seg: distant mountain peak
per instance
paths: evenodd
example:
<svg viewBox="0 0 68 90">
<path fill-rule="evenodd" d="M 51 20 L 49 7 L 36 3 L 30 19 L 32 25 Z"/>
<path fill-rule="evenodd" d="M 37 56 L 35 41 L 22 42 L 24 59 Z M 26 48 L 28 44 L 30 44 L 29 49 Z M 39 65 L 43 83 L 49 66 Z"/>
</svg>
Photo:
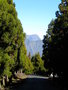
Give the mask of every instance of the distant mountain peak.
<svg viewBox="0 0 68 90">
<path fill-rule="evenodd" d="M 32 56 L 39 52 L 40 56 L 42 56 L 42 52 L 43 48 L 42 49 L 43 43 L 41 39 L 40 39 L 38 35 L 34 34 L 32 35 L 26 35 L 25 43 L 27 51 L 27 55 L 28 55 L 30 51 L 31 56 Z"/>
<path fill-rule="evenodd" d="M 26 35 L 26 38 L 30 41 L 37 41 L 41 40 L 37 34 L 33 34 L 31 35 Z"/>
</svg>

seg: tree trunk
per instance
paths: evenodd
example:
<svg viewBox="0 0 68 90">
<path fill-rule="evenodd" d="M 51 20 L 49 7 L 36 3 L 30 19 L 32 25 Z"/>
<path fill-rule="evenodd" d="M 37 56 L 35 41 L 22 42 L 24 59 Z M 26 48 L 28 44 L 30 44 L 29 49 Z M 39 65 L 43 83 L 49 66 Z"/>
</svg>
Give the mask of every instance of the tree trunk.
<svg viewBox="0 0 68 90">
<path fill-rule="evenodd" d="M 9 81 L 8 76 L 8 74 L 5 78 L 5 84 L 7 85 Z"/>
<path fill-rule="evenodd" d="M 1 90 L 1 81 L 0 83 L 0 90 Z"/>
<path fill-rule="evenodd" d="M 20 73 L 22 73 L 22 69 L 21 68 Z"/>
<path fill-rule="evenodd" d="M 5 77 L 3 75 L 2 82 L 3 86 L 5 86 Z"/>
<path fill-rule="evenodd" d="M 12 75 L 9 79 L 9 83 L 12 83 Z"/>
<path fill-rule="evenodd" d="M 6 82 L 8 82 L 9 81 L 8 76 L 7 74 L 6 78 Z"/>
</svg>

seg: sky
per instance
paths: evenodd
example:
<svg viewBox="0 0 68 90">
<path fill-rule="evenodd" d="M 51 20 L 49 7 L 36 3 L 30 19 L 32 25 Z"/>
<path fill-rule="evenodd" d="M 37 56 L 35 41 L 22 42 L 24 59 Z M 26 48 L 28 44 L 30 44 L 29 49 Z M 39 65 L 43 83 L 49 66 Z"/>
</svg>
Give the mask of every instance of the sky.
<svg viewBox="0 0 68 90">
<path fill-rule="evenodd" d="M 43 36 L 46 35 L 46 30 L 47 32 L 48 25 L 52 19 L 55 19 L 55 13 L 58 9 L 58 6 L 61 0 L 13 0 L 16 5 L 16 10 L 18 14 L 18 18 L 19 18 L 22 24 L 23 30 L 27 35 L 37 34 L 42 40 L 43 38 Z"/>
</svg>

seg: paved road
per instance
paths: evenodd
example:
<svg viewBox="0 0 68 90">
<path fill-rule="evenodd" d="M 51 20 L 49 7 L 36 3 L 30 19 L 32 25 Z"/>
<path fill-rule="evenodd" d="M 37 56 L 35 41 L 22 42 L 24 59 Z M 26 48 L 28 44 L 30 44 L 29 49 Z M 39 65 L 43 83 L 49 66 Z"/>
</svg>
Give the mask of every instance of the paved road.
<svg viewBox="0 0 68 90">
<path fill-rule="evenodd" d="M 28 76 L 28 78 L 20 83 L 15 85 L 11 90 L 62 90 L 57 87 L 55 86 L 54 85 L 51 80 L 48 80 L 48 78 L 37 76 Z"/>
</svg>

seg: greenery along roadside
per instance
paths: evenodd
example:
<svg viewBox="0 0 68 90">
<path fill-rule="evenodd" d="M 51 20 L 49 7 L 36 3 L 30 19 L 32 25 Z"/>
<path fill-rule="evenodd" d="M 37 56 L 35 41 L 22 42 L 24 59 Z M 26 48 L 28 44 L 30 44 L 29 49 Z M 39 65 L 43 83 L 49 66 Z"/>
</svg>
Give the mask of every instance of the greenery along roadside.
<svg viewBox="0 0 68 90">
<path fill-rule="evenodd" d="M 34 71 L 33 72 L 34 74 L 45 75 L 46 70 L 44 66 L 44 62 L 41 58 L 39 53 L 38 53 L 32 57 L 31 60 L 32 63 L 34 67 Z"/>
<path fill-rule="evenodd" d="M 67 54 L 68 50 L 68 42 L 67 44 L 68 38 L 68 0 L 61 0 L 61 3 L 59 5 L 59 11 L 56 12 L 56 19 L 51 21 L 51 23 L 49 24 L 46 36 L 44 36 L 43 43 L 44 43 L 43 48 L 43 55 L 42 57 L 45 62 L 45 68 L 46 66 L 49 70 L 49 73 L 53 73 L 52 72 L 55 74 L 58 74 L 59 77 L 66 78 L 67 80 L 68 76 L 67 72 L 68 68 L 68 62 L 67 64 L 68 60 L 68 52 Z"/>
<path fill-rule="evenodd" d="M 33 67 L 31 63 L 31 62 L 27 56 L 27 52 L 24 44 L 25 36 L 25 32 L 24 34 L 23 29 L 20 21 L 17 16 L 17 13 L 15 7 L 15 3 L 14 5 L 13 0 L 0 0 L 0 78 L 4 77 L 2 76 L 7 76 L 7 79 L 9 76 L 9 78 L 13 76 L 15 71 L 20 70 L 18 69 L 23 69 L 24 72 L 28 73 L 32 73 Z"/>
</svg>

